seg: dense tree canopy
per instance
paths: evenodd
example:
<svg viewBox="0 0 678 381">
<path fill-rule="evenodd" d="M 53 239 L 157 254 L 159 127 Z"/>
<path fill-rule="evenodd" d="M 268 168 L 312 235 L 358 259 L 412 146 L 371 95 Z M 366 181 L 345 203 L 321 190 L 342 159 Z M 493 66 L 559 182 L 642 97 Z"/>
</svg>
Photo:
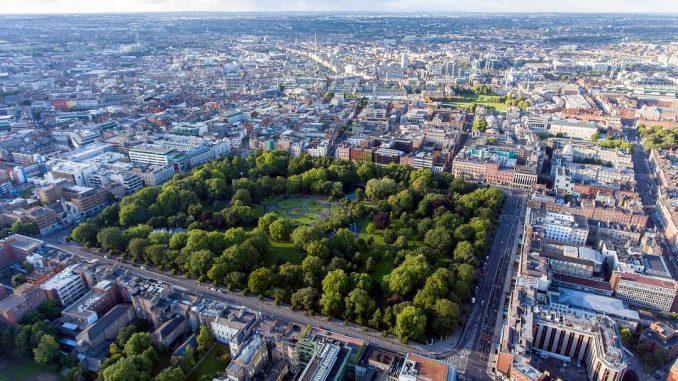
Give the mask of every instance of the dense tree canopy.
<svg viewBox="0 0 678 381">
<path fill-rule="evenodd" d="M 654 148 L 674 148 L 678 143 L 678 132 L 675 128 L 656 126 L 651 126 L 639 125 L 638 130 L 643 142 L 643 146 L 646 150 L 650 150 Z"/>
<path fill-rule="evenodd" d="M 11 231 L 16 234 L 20 234 L 28 236 L 36 236 L 40 234 L 39 226 L 34 222 L 30 221 L 15 221 L 11 226 Z"/>
<path fill-rule="evenodd" d="M 492 236 L 493 224 L 503 202 L 503 193 L 497 188 L 480 188 L 452 178 L 451 174 L 393 164 L 382 166 L 370 163 L 356 164 L 327 157 L 298 156 L 294 158 L 282 151 L 257 151 L 245 158 L 236 156 L 208 163 L 188 173 L 179 174 L 162 186 L 144 188 L 75 228 L 70 238 L 88 246 L 97 246 L 113 254 L 213 283 L 291 304 L 293 308 L 322 313 L 384 330 L 405 339 L 423 340 L 426 335 L 447 335 L 458 325 L 475 286 L 478 264 L 483 259 Z M 154 375 L 149 368 L 155 354 L 135 332 L 127 332 L 116 342 L 120 355 L 106 365 L 100 374 L 114 366 L 109 375 L 131 372 Z M 306 222 L 280 210 L 277 203 L 287 198 L 318 199 L 330 205 L 331 213 L 323 211 Z M 180 374 L 174 369 L 161 374 L 168 379 Z M 295 213 L 307 212 L 312 209 L 299 207 Z"/>
</svg>

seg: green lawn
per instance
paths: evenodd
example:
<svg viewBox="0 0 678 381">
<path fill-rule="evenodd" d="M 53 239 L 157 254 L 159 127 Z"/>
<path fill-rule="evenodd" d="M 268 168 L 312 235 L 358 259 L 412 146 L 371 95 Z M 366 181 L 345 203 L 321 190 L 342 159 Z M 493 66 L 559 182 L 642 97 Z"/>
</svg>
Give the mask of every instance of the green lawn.
<svg viewBox="0 0 678 381">
<path fill-rule="evenodd" d="M 225 351 L 229 350 L 228 348 L 220 344 L 216 344 L 210 351 L 199 365 L 190 373 L 186 379 L 188 381 L 198 381 L 202 376 L 206 375 L 210 376 L 210 379 L 221 374 L 226 368 L 228 364 L 223 362 L 219 359 L 219 355 Z"/>
<path fill-rule="evenodd" d="M 377 262 L 375 267 L 375 271 L 369 275 L 375 282 L 381 282 L 384 276 L 390 273 L 393 268 L 393 260 L 386 258 L 382 255 Z M 359 237 L 366 239 L 369 237 L 373 237 L 376 248 L 381 248 L 382 253 L 386 245 L 380 230 L 374 234 L 370 234 L 365 231 L 366 227 L 369 222 L 368 219 L 362 219 L 358 224 L 357 228 Z"/>
<path fill-rule="evenodd" d="M 366 227 L 369 222 L 368 219 L 363 219 L 357 223 L 358 236 L 366 240 L 370 237 L 373 237 L 375 244 L 377 247 L 385 245 L 381 231 L 378 231 L 373 234 L 366 233 Z"/>
<path fill-rule="evenodd" d="M 447 99 L 442 102 L 442 106 L 448 105 L 453 106 L 459 108 L 467 108 L 473 104 L 487 107 L 491 107 L 498 111 L 506 111 L 507 107 L 505 103 L 500 102 L 500 96 L 485 96 L 465 95 L 467 96 L 456 97 Z"/>
<path fill-rule="evenodd" d="M 295 208 L 302 208 L 304 204 L 305 200 L 305 198 L 301 197 L 296 197 L 294 198 L 290 198 L 282 200 L 277 203 L 277 207 L 284 211 L 287 210 Z"/>
<path fill-rule="evenodd" d="M 311 197 L 300 196 L 285 199 L 279 198 L 271 199 L 268 204 L 271 209 L 298 225 L 311 225 L 315 223 L 319 220 L 321 214 L 325 216 L 331 216 L 333 203 L 328 202 L 316 197 Z"/>
<path fill-rule="evenodd" d="M 2 358 L 0 361 L 0 381 L 8 381 L 39 380 L 60 380 L 59 376 L 48 372 L 40 368 L 32 361 L 26 361 L 14 359 Z"/>
<path fill-rule="evenodd" d="M 389 274 L 393 269 L 393 259 L 386 259 L 382 257 L 377 262 L 374 273 L 370 275 L 374 281 L 381 282 L 384 276 Z"/>
<path fill-rule="evenodd" d="M 297 224 L 298 225 L 311 225 L 317 221 L 318 219 L 316 215 L 301 215 L 303 216 L 293 217 L 288 217 L 292 222 Z"/>
<path fill-rule="evenodd" d="M 270 250 L 269 257 L 267 262 L 270 264 L 275 264 L 277 259 L 278 258 L 282 258 L 286 262 L 294 264 L 301 264 L 303 259 L 303 255 L 297 251 L 293 244 L 289 242 L 282 242 L 270 241 Z"/>
</svg>

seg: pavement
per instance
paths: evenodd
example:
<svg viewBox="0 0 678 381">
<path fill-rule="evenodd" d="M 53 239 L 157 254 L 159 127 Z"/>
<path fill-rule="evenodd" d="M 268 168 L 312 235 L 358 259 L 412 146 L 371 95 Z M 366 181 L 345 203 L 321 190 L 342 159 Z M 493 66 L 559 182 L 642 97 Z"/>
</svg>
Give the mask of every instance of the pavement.
<svg viewBox="0 0 678 381">
<path fill-rule="evenodd" d="M 632 159 L 638 191 L 645 211 L 649 217 L 649 228 L 656 227 L 659 232 L 663 231 L 662 222 L 656 205 L 658 197 L 658 184 L 656 178 L 652 172 L 648 158 L 642 146 L 637 141 L 633 145 Z M 663 234 L 657 234 L 664 249 L 664 261 L 671 275 L 674 279 L 678 279 L 678 257 L 667 243 Z M 636 131 L 630 132 L 626 133 L 627 139 L 634 141 Z"/>
<path fill-rule="evenodd" d="M 457 366 L 461 380 L 485 380 L 489 379 L 488 370 L 491 353 L 499 338 L 496 330 L 499 319 L 503 314 L 500 309 L 504 298 L 504 286 L 510 273 L 511 255 L 516 251 L 522 229 L 521 219 L 523 218 L 526 202 L 525 196 L 519 192 L 508 190 L 506 194 L 506 199 L 492 246 L 488 254 L 487 264 L 476 294 L 476 302 L 472 311 L 468 317 L 454 349 L 449 355 L 447 362 Z"/>
<path fill-rule="evenodd" d="M 102 264 L 122 268 L 139 277 L 156 279 L 173 284 L 175 288 L 236 306 L 245 306 L 253 310 L 260 311 L 264 317 L 280 321 L 323 328 L 341 334 L 366 340 L 373 345 L 395 352 L 413 352 L 429 356 L 434 355 L 416 344 L 403 344 L 393 336 L 383 337 L 381 332 L 351 323 L 347 324 L 340 320 L 319 316 L 312 316 L 303 311 L 296 311 L 287 306 L 277 305 L 272 301 L 234 292 L 228 292 L 224 289 L 215 287 L 210 284 L 200 283 L 193 279 L 172 275 L 167 272 L 156 269 L 148 268 L 132 263 L 123 262 L 116 258 L 107 258 L 99 254 L 91 252 L 76 243 L 62 243 L 61 235 L 47 237 L 45 240 L 49 245 L 70 253 L 87 261 L 97 261 Z"/>
</svg>

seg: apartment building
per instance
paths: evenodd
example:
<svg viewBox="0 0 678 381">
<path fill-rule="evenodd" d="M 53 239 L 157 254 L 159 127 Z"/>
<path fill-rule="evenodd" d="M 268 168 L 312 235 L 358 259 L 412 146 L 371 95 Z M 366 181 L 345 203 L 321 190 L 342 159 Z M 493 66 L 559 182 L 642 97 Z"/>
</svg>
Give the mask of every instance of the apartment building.
<svg viewBox="0 0 678 381">
<path fill-rule="evenodd" d="M 139 175 L 145 186 L 150 186 L 161 185 L 170 180 L 174 176 L 175 172 L 174 167 L 169 165 L 151 165 L 153 166 L 135 167 L 134 169 L 135 173 Z"/>
<path fill-rule="evenodd" d="M 560 134 L 564 136 L 577 139 L 590 140 L 598 130 L 596 123 L 587 123 L 571 119 L 555 119 L 551 121 L 549 131 L 552 135 L 556 135 Z"/>
<path fill-rule="evenodd" d="M 68 267 L 44 283 L 40 286 L 46 293 L 50 299 L 56 299 L 64 306 L 68 306 L 85 294 L 86 288 L 85 284 L 81 276 L 76 270 L 79 265 L 75 264 Z"/>
<path fill-rule="evenodd" d="M 351 161 L 358 163 L 366 162 L 370 163 L 374 161 L 374 151 L 370 148 L 366 148 L 354 147 L 349 149 L 349 157 Z"/>
<path fill-rule="evenodd" d="M 240 350 L 246 339 L 251 335 L 256 318 L 256 314 L 244 308 L 237 308 L 229 306 L 215 319 L 211 323 L 211 327 L 216 341 L 229 345 L 232 354 L 237 354 Z"/>
<path fill-rule="evenodd" d="M 585 245 L 587 240 L 589 231 L 586 219 L 581 216 L 557 213 L 540 210 L 531 211 L 531 223 L 534 229 L 540 229 L 544 232 L 544 236 L 547 240 L 567 245 L 580 246 Z"/>
<path fill-rule="evenodd" d="M 226 369 L 227 381 L 248 381 L 254 379 L 256 375 L 262 368 L 269 358 L 268 354 L 267 345 L 265 341 L 261 335 L 254 334 L 243 347 L 242 351 L 233 359 Z"/>
<path fill-rule="evenodd" d="M 351 145 L 347 142 L 341 142 L 337 147 L 335 151 L 335 155 L 338 160 L 350 160 L 350 155 Z"/>
<path fill-rule="evenodd" d="M 26 259 L 26 257 L 34 253 L 44 247 L 45 243 L 40 240 L 18 234 L 13 234 L 3 240 L 0 240 L 0 270 L 16 262 L 21 262 Z"/>
<path fill-rule="evenodd" d="M 14 289 L 13 295 L 8 296 L 1 300 L 0 301 L 0 322 L 10 325 L 16 325 L 26 313 L 36 308 L 48 299 L 44 290 L 34 285 L 26 283 Z"/>
<path fill-rule="evenodd" d="M 117 304 L 116 283 L 109 280 L 103 280 L 95 285 L 91 290 L 85 294 L 79 299 L 62 311 L 62 315 L 64 319 L 83 328 L 95 322 Z"/>
<path fill-rule="evenodd" d="M 643 344 L 652 352 L 659 350 L 664 350 L 668 355 L 669 359 L 678 357 L 678 331 L 672 323 L 658 322 L 652 322 L 649 327 L 644 329 L 639 338 L 641 344 Z"/>
<path fill-rule="evenodd" d="M 350 348 L 344 347 L 326 342 L 322 347 L 313 357 L 306 366 L 299 377 L 298 381 L 338 381 L 342 380 L 345 374 L 349 357 L 351 352 Z"/>
<path fill-rule="evenodd" d="M 674 306 L 676 298 L 676 290 L 678 290 L 678 286 L 674 280 L 656 277 L 652 277 L 633 273 L 625 273 L 615 272 L 612 276 L 610 282 L 617 298 L 621 299 L 629 304 L 640 308 L 644 308 L 657 311 L 674 312 L 678 311 Z"/>
<path fill-rule="evenodd" d="M 577 277 L 590 278 L 596 273 L 600 273 L 602 267 L 603 259 L 601 253 L 590 248 L 584 247 L 563 246 L 559 247 L 548 247 L 539 253 L 540 256 L 547 259 L 551 269 L 554 273 Z"/>
<path fill-rule="evenodd" d="M 73 186 L 65 186 L 63 189 L 64 198 L 74 205 L 77 209 L 78 213 L 85 217 L 89 217 L 101 211 L 108 205 L 110 193 L 104 189 L 97 189 L 89 187 Z"/>
<path fill-rule="evenodd" d="M 573 206 L 565 204 L 560 204 L 553 201 L 545 201 L 533 198 L 528 201 L 528 207 L 535 209 L 537 208 L 564 214 L 580 215 L 588 219 L 628 226 L 630 227 L 643 228 L 647 225 L 648 216 L 640 211 L 630 210 L 600 206 L 593 202 L 588 202 L 584 203 L 580 206 Z"/>
<path fill-rule="evenodd" d="M 489 143 L 484 138 L 476 141 L 469 141 L 454 159 L 452 163 L 452 171 L 454 175 L 469 181 L 483 182 L 489 184 L 527 189 L 531 189 L 537 182 L 538 177 L 534 160 L 524 148 L 515 145 L 513 141 L 504 139 L 497 143 Z"/>
<path fill-rule="evenodd" d="M 440 361 L 412 353 L 408 353 L 398 375 L 398 381 L 445 381 L 456 380 L 456 370 L 454 367 Z"/>
<path fill-rule="evenodd" d="M 158 145 L 146 144 L 142 144 L 131 149 L 129 152 L 130 161 L 134 163 L 152 165 L 172 165 L 172 158 L 175 152 L 173 148 Z"/>
<path fill-rule="evenodd" d="M 385 148 L 378 148 L 374 153 L 374 161 L 376 164 L 385 165 L 392 164 L 390 163 L 399 164 L 400 162 L 400 156 L 402 156 L 403 152 L 395 149 Z"/>
<path fill-rule="evenodd" d="M 55 211 L 47 207 L 37 206 L 33 206 L 25 209 L 16 209 L 3 213 L 1 217 L 10 223 L 17 221 L 32 222 L 36 224 L 39 230 L 42 235 L 51 233 L 60 227 L 59 217 Z"/>
</svg>

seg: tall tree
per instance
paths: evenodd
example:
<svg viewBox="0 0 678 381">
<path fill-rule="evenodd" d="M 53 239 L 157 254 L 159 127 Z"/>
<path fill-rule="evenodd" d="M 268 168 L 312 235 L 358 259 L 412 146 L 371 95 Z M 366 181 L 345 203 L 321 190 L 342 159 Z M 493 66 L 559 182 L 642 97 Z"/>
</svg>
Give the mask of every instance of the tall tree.
<svg viewBox="0 0 678 381">
<path fill-rule="evenodd" d="M 408 306 L 404 308 L 397 314 L 396 321 L 395 333 L 401 340 L 406 341 L 410 339 L 423 340 L 427 322 L 426 315 L 419 309 L 413 306 Z"/>
<path fill-rule="evenodd" d="M 58 344 L 53 336 L 45 334 L 41 337 L 37 347 L 33 349 L 34 357 L 35 361 L 40 365 L 51 367 L 57 366 L 59 363 L 61 357 L 61 353 Z"/>
<path fill-rule="evenodd" d="M 214 343 L 214 336 L 212 331 L 210 327 L 206 325 L 201 325 L 200 328 L 199 333 L 196 339 L 197 341 L 197 350 L 201 353 L 205 353 Z"/>
<path fill-rule="evenodd" d="M 264 295 L 271 285 L 273 281 L 274 274 L 270 269 L 266 267 L 262 267 L 253 271 L 249 276 L 248 285 L 249 290 L 253 293 L 259 295 Z"/>
<path fill-rule="evenodd" d="M 140 376 L 139 372 L 136 368 L 131 361 L 125 358 L 121 358 L 116 362 L 108 367 L 103 371 L 103 381 L 122 381 L 139 380 Z"/>
</svg>

